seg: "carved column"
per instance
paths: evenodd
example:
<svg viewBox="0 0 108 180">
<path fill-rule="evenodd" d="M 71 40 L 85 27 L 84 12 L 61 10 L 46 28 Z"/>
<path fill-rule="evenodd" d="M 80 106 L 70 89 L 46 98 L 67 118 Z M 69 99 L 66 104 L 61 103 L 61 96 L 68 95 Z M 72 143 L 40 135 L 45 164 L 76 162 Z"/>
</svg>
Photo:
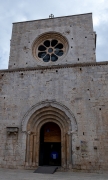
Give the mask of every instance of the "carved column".
<svg viewBox="0 0 108 180">
<path fill-rule="evenodd" d="M 29 151 L 29 165 L 32 166 L 33 158 L 33 134 L 30 134 L 30 139 L 29 137 L 30 141 L 29 146 L 30 144 Z"/>
<path fill-rule="evenodd" d="M 27 133 L 27 137 L 26 150 L 26 164 L 25 164 L 28 168 L 29 164 L 30 152 L 30 136 L 31 132 L 29 130 Z"/>
<path fill-rule="evenodd" d="M 62 162 L 62 167 L 65 168 L 66 168 L 66 139 L 65 134 L 66 133 L 62 132 L 61 145 L 62 146 L 61 149 L 61 157 L 62 161 L 61 164 Z"/>
<path fill-rule="evenodd" d="M 72 169 L 72 134 L 69 134 L 69 169 Z"/>
<path fill-rule="evenodd" d="M 37 131 L 36 136 L 36 149 L 35 153 L 36 159 L 36 166 L 40 165 L 39 164 L 39 133 Z"/>
<path fill-rule="evenodd" d="M 33 135 L 33 166 L 36 166 L 36 135 Z"/>
<path fill-rule="evenodd" d="M 69 140 L 67 132 L 66 134 L 66 166 L 68 169 L 69 165 Z"/>
</svg>

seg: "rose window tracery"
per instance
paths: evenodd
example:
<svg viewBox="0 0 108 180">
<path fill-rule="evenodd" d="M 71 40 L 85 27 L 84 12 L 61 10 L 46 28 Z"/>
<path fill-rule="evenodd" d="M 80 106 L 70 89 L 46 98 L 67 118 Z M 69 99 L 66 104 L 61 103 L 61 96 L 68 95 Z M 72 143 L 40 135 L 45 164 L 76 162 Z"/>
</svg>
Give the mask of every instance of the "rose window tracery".
<svg viewBox="0 0 108 180">
<path fill-rule="evenodd" d="M 63 58 L 67 51 L 68 47 L 68 45 L 67 41 L 61 34 L 57 33 L 47 33 L 42 35 L 38 38 L 37 38 L 33 44 L 32 52 L 35 59 L 43 62 L 55 62 L 61 58 Z"/>
<path fill-rule="evenodd" d="M 60 41 L 53 39 L 55 40 L 47 40 L 42 43 L 38 48 L 38 57 L 43 59 L 44 62 L 53 61 L 57 61 L 59 57 L 61 57 L 64 53 L 63 44 L 59 42 Z"/>
</svg>

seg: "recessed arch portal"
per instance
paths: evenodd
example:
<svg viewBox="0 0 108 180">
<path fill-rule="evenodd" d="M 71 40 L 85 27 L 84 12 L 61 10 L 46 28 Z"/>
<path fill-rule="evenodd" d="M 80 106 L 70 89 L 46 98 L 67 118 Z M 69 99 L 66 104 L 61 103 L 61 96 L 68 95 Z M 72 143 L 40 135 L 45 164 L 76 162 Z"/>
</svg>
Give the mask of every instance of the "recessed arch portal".
<svg viewBox="0 0 108 180">
<path fill-rule="evenodd" d="M 39 149 L 40 143 L 40 132 L 42 127 L 47 123 L 54 123 L 60 128 L 61 134 L 61 166 L 65 168 L 72 166 L 72 137 L 70 132 L 76 132 L 77 130 L 77 124 L 75 119 L 73 115 L 66 107 L 56 102 L 45 102 L 34 106 L 32 109 L 27 112 L 22 121 L 22 132 L 27 132 L 26 151 L 26 166 L 39 166 L 39 159 L 40 147 Z"/>
</svg>

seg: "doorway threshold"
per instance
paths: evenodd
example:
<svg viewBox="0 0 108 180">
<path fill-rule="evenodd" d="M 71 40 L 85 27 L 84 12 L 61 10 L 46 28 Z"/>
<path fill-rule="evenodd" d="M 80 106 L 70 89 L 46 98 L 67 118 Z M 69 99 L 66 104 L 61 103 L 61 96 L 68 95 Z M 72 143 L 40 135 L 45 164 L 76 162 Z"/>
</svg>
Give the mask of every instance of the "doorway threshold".
<svg viewBox="0 0 108 180">
<path fill-rule="evenodd" d="M 51 174 L 55 173 L 58 168 L 57 166 L 39 166 L 34 172 L 34 173 L 47 174 Z"/>
</svg>

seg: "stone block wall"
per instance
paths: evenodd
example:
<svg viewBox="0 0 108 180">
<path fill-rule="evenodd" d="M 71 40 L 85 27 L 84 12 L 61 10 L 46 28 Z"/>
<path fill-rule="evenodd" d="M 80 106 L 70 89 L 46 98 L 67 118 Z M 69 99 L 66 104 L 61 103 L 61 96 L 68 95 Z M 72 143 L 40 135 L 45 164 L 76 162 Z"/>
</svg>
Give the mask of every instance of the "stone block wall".
<svg viewBox="0 0 108 180">
<path fill-rule="evenodd" d="M 13 28 L 11 42 L 10 54 L 9 63 L 9 69 L 20 68 L 34 67 L 43 66 L 65 64 L 65 63 L 70 64 L 86 62 L 95 62 L 95 39 L 96 41 L 95 33 L 93 30 L 92 18 L 92 14 L 88 12 L 88 14 L 77 15 L 64 17 L 54 18 L 49 19 L 37 20 L 32 21 L 15 23 L 13 24 Z M 65 57 L 60 60 L 57 61 L 52 63 L 51 61 L 48 63 L 43 62 L 39 61 L 33 57 L 32 51 L 32 47 L 35 40 L 41 35 L 48 32 L 54 32 L 62 34 L 67 40 L 69 46 L 68 51 Z"/>
<path fill-rule="evenodd" d="M 0 167 L 15 168 L 25 168 L 28 152 L 32 158 L 31 144 L 29 149 L 27 149 L 26 143 L 30 141 L 28 134 L 30 134 L 26 126 L 24 133 L 22 130 L 22 123 L 25 116 L 34 107 L 38 104 L 44 102 L 55 102 L 61 105 L 70 111 L 77 124 L 77 131 L 73 131 L 72 119 L 65 119 L 65 125 L 70 123 L 69 129 L 66 125 L 63 136 L 70 136 L 67 139 L 68 145 L 72 144 L 70 150 L 67 146 L 67 151 L 65 151 L 68 155 L 68 159 L 72 164 L 66 166 L 72 169 L 76 169 L 93 171 L 96 170 L 104 170 L 108 168 L 108 144 L 107 140 L 108 132 L 108 122 L 107 124 L 108 116 L 108 62 L 95 62 L 95 42 L 96 38 L 95 33 L 93 30 L 92 17 L 92 13 L 86 14 L 71 16 L 24 22 L 16 23 L 13 24 L 13 28 L 11 42 L 9 66 L 9 70 L 0 70 Z M 50 61 L 47 64 L 46 62 L 37 60 L 33 55 L 33 44 L 37 38 L 44 33 L 57 33 L 62 35 L 67 40 L 68 48 L 66 55 L 54 62 Z M 64 114 L 66 115 L 61 109 L 59 113 Z M 18 132 L 14 131 L 17 126 Z M 12 132 L 7 131 L 13 129 Z M 64 121 L 62 118 L 60 122 Z M 66 132 L 68 128 L 69 132 Z M 57 109 L 56 104 L 55 107 Z M 62 159 L 66 156 L 62 157 Z M 69 156 L 71 160 L 69 160 Z"/>
<path fill-rule="evenodd" d="M 51 68 L 50 67 L 24 70 L 10 70 L 0 71 L 0 167 L 20 168 L 24 168 L 25 164 L 26 142 L 26 136 L 21 131 L 21 123 L 24 116 L 31 107 L 36 104 L 43 101 L 52 100 L 59 102 L 69 108 L 75 117 L 78 127 L 78 133 L 72 136 L 72 156 L 73 168 L 78 169 L 84 169 L 92 171 L 96 169 L 103 169 L 103 170 L 108 168 L 108 144 L 107 140 L 108 132 L 108 63 L 93 63 L 87 65 L 65 66 L 59 66 Z M 19 128 L 18 134 L 8 135 L 6 127 L 12 127 L 14 126 Z"/>
</svg>

